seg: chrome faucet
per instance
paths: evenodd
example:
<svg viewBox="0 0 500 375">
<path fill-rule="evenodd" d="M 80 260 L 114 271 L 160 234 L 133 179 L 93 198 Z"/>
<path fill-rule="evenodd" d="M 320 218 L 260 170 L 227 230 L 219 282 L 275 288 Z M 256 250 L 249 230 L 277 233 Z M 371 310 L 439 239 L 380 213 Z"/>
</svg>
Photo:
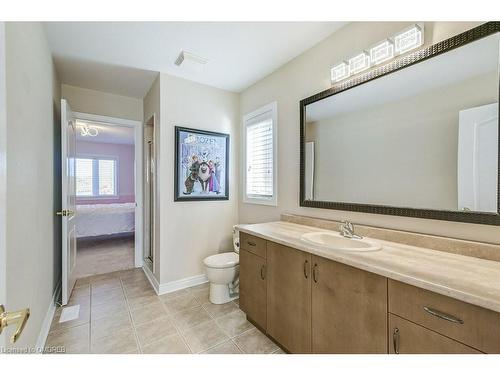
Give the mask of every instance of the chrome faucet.
<svg viewBox="0 0 500 375">
<path fill-rule="evenodd" d="M 351 222 L 347 221 L 342 221 L 342 222 L 340 226 L 340 234 L 345 237 L 347 238 L 362 239 L 363 237 L 354 233 L 354 226 Z"/>
</svg>

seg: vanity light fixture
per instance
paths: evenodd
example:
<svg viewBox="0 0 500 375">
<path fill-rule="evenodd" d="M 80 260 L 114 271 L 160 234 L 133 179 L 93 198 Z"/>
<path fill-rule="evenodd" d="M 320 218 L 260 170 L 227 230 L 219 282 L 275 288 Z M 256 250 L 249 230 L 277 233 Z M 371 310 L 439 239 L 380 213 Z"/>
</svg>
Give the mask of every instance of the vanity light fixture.
<svg viewBox="0 0 500 375">
<path fill-rule="evenodd" d="M 345 62 L 341 62 L 343 63 L 338 64 L 331 69 L 331 81 L 333 82 L 337 82 L 346 78 L 350 75 L 349 69 L 349 65 Z"/>
<path fill-rule="evenodd" d="M 331 68 L 331 82 L 336 83 L 365 70 L 372 66 L 380 64 L 393 58 L 423 45 L 424 41 L 424 23 L 414 24 L 391 37 L 373 46 L 368 52 L 364 51 L 354 56 L 347 61 L 340 62 Z"/>
<path fill-rule="evenodd" d="M 349 70 L 351 74 L 355 74 L 367 69 L 370 67 L 370 58 L 369 54 L 365 51 L 363 51 L 363 52 L 349 59 Z"/>
<path fill-rule="evenodd" d="M 394 41 L 388 39 L 379 43 L 370 49 L 370 57 L 372 65 L 376 65 L 388 60 L 394 57 Z"/>
<path fill-rule="evenodd" d="M 396 34 L 394 38 L 395 42 L 395 51 L 397 54 L 401 54 L 418 47 L 423 44 L 423 25 L 415 24 L 408 28 L 397 34 Z"/>
</svg>

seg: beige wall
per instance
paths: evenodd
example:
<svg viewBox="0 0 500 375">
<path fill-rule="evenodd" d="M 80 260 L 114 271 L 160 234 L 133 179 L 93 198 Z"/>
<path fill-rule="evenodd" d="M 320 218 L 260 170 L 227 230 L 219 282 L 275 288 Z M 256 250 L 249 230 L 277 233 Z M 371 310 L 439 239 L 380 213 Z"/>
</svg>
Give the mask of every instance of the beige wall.
<svg viewBox="0 0 500 375">
<path fill-rule="evenodd" d="M 87 113 L 132 120 L 143 121 L 143 100 L 141 99 L 117 95 L 109 93 L 93 90 L 62 84 L 61 89 L 62 97 L 66 99 L 73 111 Z"/>
<path fill-rule="evenodd" d="M 239 149 L 239 95 L 171 76 L 166 74 L 161 74 L 161 115 L 159 180 L 161 236 L 161 257 L 160 282 L 165 283 L 204 273 L 203 259 L 207 256 L 220 252 L 232 250 L 232 226 L 238 222 L 238 183 Z M 227 201 L 174 202 L 174 126 L 182 126 L 219 132 L 230 134 L 230 169 L 229 173 L 230 197 Z"/>
<path fill-rule="evenodd" d="M 6 233 L 7 255 L 7 297 L 5 302 L 10 311 L 27 307 L 31 308 L 31 316 L 16 347 L 34 346 L 52 300 L 53 293 L 60 276 L 60 239 L 58 231 L 58 220 L 54 211 L 61 201 L 53 187 L 60 167 L 54 162 L 60 141 L 57 137 L 58 119 L 59 86 L 53 65 L 52 59 L 42 25 L 38 23 L 6 23 L 7 120 L 7 220 Z"/>
<path fill-rule="evenodd" d="M 242 115 L 273 101 L 278 101 L 278 153 L 278 206 L 274 207 L 246 204 L 242 202 L 240 190 L 239 205 L 239 221 L 243 223 L 261 222 L 279 219 L 282 212 L 287 212 L 330 219 L 348 219 L 356 223 L 441 235 L 500 243 L 499 227 L 381 215 L 299 207 L 299 104 L 300 100 L 330 87 L 330 67 L 335 63 L 391 35 L 409 25 L 409 22 L 379 23 L 363 22 L 349 24 L 318 44 L 246 90 L 241 94 L 240 111 Z M 432 44 L 473 27 L 479 23 L 427 22 L 425 26 L 425 36 L 426 44 Z"/>
<path fill-rule="evenodd" d="M 160 114 L 160 108 L 161 104 L 160 95 L 160 75 L 158 75 L 145 97 L 143 101 L 144 113 L 144 118 L 143 123 L 147 124 L 144 129 L 145 133 L 144 138 L 145 141 L 149 138 L 155 138 L 154 143 L 158 151 L 159 147 L 159 136 L 161 119 Z M 160 220 L 158 208 L 155 213 L 155 229 L 154 238 L 155 244 L 154 246 L 157 251 L 153 251 L 154 265 L 153 272 L 158 282 L 160 273 L 160 264 L 161 252 L 159 251 L 160 247 Z M 149 196 L 149 190 L 146 185 L 146 181 L 144 181 L 144 236 L 143 236 L 145 243 L 149 243 L 149 206 L 148 202 Z M 146 160 L 147 154 L 147 146 L 146 142 L 143 144 L 144 160 Z M 148 122 L 154 115 L 154 130 Z M 156 200 L 156 207 L 159 208 L 159 198 L 157 195 Z M 156 158 L 157 162 L 156 166 L 158 171 L 158 158 Z"/>
</svg>

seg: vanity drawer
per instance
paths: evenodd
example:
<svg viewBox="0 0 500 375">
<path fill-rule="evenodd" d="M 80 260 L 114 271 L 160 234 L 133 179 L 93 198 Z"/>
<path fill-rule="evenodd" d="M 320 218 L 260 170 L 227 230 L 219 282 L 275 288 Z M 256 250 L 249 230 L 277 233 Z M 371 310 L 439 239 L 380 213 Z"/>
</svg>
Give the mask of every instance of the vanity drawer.
<svg viewBox="0 0 500 375">
<path fill-rule="evenodd" d="M 240 232 L 240 248 L 241 248 L 250 252 L 265 259 L 266 257 L 266 240 L 255 236 L 253 236 L 243 232 Z"/>
<path fill-rule="evenodd" d="M 429 291 L 389 279 L 388 290 L 389 312 L 413 322 L 486 353 L 500 353 L 500 314 L 489 310 Z"/>
</svg>

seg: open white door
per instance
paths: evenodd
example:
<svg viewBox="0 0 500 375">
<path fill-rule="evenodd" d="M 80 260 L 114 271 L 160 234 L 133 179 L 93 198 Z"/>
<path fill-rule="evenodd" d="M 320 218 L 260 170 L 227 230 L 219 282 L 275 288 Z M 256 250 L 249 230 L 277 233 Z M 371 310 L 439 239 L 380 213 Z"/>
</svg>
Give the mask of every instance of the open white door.
<svg viewBox="0 0 500 375">
<path fill-rule="evenodd" d="M 459 210 L 497 213 L 498 208 L 497 199 L 498 178 L 497 174 L 498 168 L 498 103 L 493 103 L 460 111 L 459 116 L 458 170 L 458 206 Z"/>
<path fill-rule="evenodd" d="M 73 114 L 66 100 L 62 98 L 61 103 L 61 134 L 62 190 L 62 210 L 57 214 L 62 216 L 62 304 L 66 305 L 69 299 L 76 280 L 74 271 L 76 264 L 76 249 L 77 251 L 75 218 L 76 212 L 76 182 L 75 169 L 76 147 L 76 126 Z"/>
</svg>

